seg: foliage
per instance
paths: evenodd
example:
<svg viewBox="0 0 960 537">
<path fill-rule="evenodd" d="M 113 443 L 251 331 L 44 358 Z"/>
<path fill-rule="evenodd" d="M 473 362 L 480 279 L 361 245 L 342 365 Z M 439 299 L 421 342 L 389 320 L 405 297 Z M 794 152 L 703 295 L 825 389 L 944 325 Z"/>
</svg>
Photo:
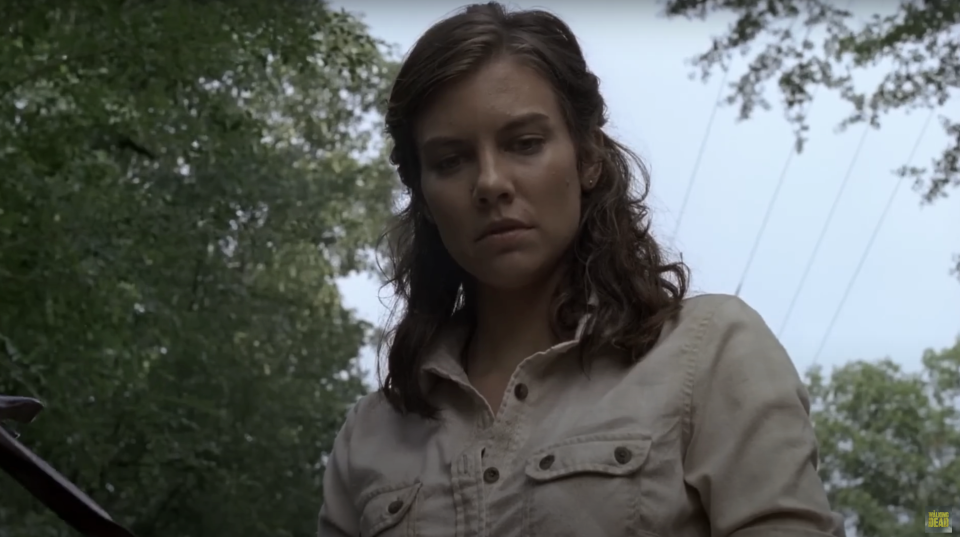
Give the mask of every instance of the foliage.
<svg viewBox="0 0 960 537">
<path fill-rule="evenodd" d="M 939 109 L 939 122 L 947 138 L 947 145 L 928 167 L 902 166 L 895 173 L 910 178 L 926 203 L 947 196 L 950 187 L 960 186 L 960 118 L 957 106 L 947 107 L 960 88 L 960 2 L 945 0 L 912 1 L 900 0 L 891 14 L 874 16 L 861 23 L 848 8 L 852 3 L 829 0 L 660 0 L 666 17 L 704 18 L 724 14 L 736 18 L 724 34 L 713 39 L 711 48 L 691 60 L 705 81 L 717 70 L 728 70 L 735 54 L 749 58 L 749 64 L 732 86 L 724 102 L 739 107 L 739 119 L 749 119 L 757 108 L 770 109 L 766 86 L 772 82 L 778 86 L 787 119 L 795 130 L 798 151 L 802 151 L 808 129 L 806 113 L 818 87 L 833 91 L 850 105 L 850 114 L 838 123 L 841 130 L 863 121 L 879 128 L 881 117 L 894 110 Z M 880 67 L 885 74 L 876 86 L 866 90 L 857 86 L 857 74 Z M 960 255 L 955 269 L 960 276 Z"/>
<path fill-rule="evenodd" d="M 827 484 L 832 506 L 847 516 L 856 527 L 857 537 L 896 537 L 923 533 L 924 509 L 930 506 L 960 507 L 960 356 L 959 338 L 955 346 L 938 352 L 931 350 L 924 353 L 922 373 L 908 373 L 889 360 L 874 362 L 852 362 L 836 369 L 828 380 L 815 368 L 808 375 L 814 420 L 821 447 L 821 475 Z"/>
<path fill-rule="evenodd" d="M 23 432 L 23 440 L 141 536 L 313 535 L 321 496 L 322 461 L 348 405 L 364 391 L 354 360 L 370 328 L 343 308 L 333 279 L 370 263 L 366 256 L 391 207 L 393 178 L 383 156 L 371 150 L 370 122 L 385 91 L 390 67 L 362 23 L 319 2 L 77 0 L 54 2 L 5 1 L 0 42 L 0 393 L 38 396 L 49 408 Z M 62 524 L 0 475 L 0 537 L 38 537 L 69 534 Z"/>
</svg>

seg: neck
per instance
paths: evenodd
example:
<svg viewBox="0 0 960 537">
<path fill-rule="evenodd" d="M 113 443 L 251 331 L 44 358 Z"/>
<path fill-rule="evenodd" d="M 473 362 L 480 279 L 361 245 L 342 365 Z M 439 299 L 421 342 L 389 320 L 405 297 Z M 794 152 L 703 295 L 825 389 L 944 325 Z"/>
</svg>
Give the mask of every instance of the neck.
<svg viewBox="0 0 960 537">
<path fill-rule="evenodd" d="M 555 345 L 558 341 L 550 325 L 550 307 L 554 292 L 559 282 L 560 274 L 558 273 L 541 283 L 522 289 L 506 290 L 481 287 L 477 289 L 476 302 L 476 326 L 467 354 L 471 376 L 511 375 L 521 361 L 527 357 Z"/>
</svg>

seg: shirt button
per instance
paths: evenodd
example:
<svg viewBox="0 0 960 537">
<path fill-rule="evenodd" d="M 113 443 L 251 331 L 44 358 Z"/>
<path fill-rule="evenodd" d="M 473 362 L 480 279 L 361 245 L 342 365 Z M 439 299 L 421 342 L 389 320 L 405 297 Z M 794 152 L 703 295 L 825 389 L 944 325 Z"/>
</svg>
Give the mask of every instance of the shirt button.
<svg viewBox="0 0 960 537">
<path fill-rule="evenodd" d="M 528 395 L 528 389 L 526 385 L 522 383 L 520 383 L 515 386 L 514 393 L 515 397 L 519 400 L 522 401 L 526 399 Z"/>
<path fill-rule="evenodd" d="M 624 447 L 617 447 L 614 452 L 614 456 L 617 463 L 621 464 L 625 464 L 632 459 L 632 452 L 628 449 Z"/>
<path fill-rule="evenodd" d="M 491 484 L 496 482 L 499 478 L 499 472 L 495 467 L 490 467 L 484 471 L 483 478 L 486 483 Z"/>
<path fill-rule="evenodd" d="M 555 459 L 554 455 L 547 455 L 540 460 L 539 465 L 540 470 L 548 470 L 552 465 Z"/>
<path fill-rule="evenodd" d="M 395 500 L 389 504 L 387 509 L 389 514 L 395 514 L 399 512 L 403 506 L 403 500 Z"/>
</svg>

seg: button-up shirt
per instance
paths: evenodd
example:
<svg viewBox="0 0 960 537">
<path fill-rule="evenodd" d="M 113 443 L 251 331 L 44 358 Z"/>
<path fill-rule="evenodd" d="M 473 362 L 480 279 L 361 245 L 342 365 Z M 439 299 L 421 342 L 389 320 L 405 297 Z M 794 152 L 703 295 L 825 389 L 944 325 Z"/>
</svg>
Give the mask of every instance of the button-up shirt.
<svg viewBox="0 0 960 537">
<path fill-rule="evenodd" d="M 624 537 L 844 537 L 843 518 L 831 512 L 818 470 L 817 442 L 809 415 L 809 396 L 791 360 L 760 316 L 737 297 L 705 295 L 685 300 L 680 316 L 666 327 L 654 348 L 631 366 L 611 352 L 593 357 L 585 369 L 576 350 L 577 338 L 526 358 L 514 371 L 496 416 L 470 383 L 459 359 L 467 331 L 451 326 L 424 355 L 421 378 L 430 385 L 429 398 L 441 409 L 436 421 L 397 413 L 378 392 L 365 396 L 349 413 L 326 463 L 319 526 L 320 537 L 489 537 L 533 536 Z"/>
</svg>

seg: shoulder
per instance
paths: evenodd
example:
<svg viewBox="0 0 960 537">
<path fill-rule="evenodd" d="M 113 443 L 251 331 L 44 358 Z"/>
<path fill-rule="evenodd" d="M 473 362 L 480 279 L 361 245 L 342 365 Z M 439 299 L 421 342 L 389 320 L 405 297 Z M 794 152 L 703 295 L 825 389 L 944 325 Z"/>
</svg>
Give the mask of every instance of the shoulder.
<svg viewBox="0 0 960 537">
<path fill-rule="evenodd" d="M 724 294 L 703 294 L 685 299 L 680 314 L 681 325 L 684 321 L 688 323 L 692 321 L 704 324 L 751 323 L 755 324 L 760 323 L 764 329 L 766 326 L 759 314 L 745 302 L 737 296 Z"/>
<path fill-rule="evenodd" d="M 786 357 L 786 352 L 760 314 L 740 298 L 732 295 L 712 294 L 690 298 L 685 302 L 681 318 L 686 313 L 692 320 L 696 320 L 702 328 L 702 338 L 698 345 L 701 355 L 727 354 L 731 353 L 742 354 L 746 351 L 764 351 L 769 355 L 775 354 Z"/>
<path fill-rule="evenodd" d="M 431 429 L 437 425 L 435 421 L 427 420 L 416 414 L 402 414 L 392 407 L 381 390 L 375 390 L 361 397 L 353 406 L 348 413 L 343 432 L 351 449 L 354 460 L 375 460 L 383 455 L 383 445 L 405 438 L 416 437 L 423 434 L 426 429 Z"/>
<path fill-rule="evenodd" d="M 343 475 L 350 475 L 350 487 L 356 485 L 359 477 L 354 473 L 358 463 L 383 457 L 384 435 L 389 435 L 402 427 L 401 420 L 406 419 L 391 407 L 381 392 L 377 390 L 363 396 L 348 408 L 341 428 L 334 443 L 333 456 L 342 467 Z"/>
<path fill-rule="evenodd" d="M 685 299 L 677 319 L 665 331 L 664 338 L 673 336 L 691 339 L 686 346 L 692 350 L 694 347 L 701 352 L 711 350 L 709 346 L 722 346 L 725 341 L 724 334 L 745 334 L 768 342 L 777 340 L 759 313 L 737 296 L 722 294 L 704 294 Z"/>
<path fill-rule="evenodd" d="M 380 428 L 387 422 L 402 419 L 401 415 L 394 410 L 387 401 L 381 390 L 375 390 L 361 397 L 349 410 L 345 422 L 344 428 L 348 430 L 351 437 L 362 436 L 372 430 Z"/>
<path fill-rule="evenodd" d="M 692 341 L 688 342 L 691 380 L 703 390 L 710 386 L 719 393 L 734 394 L 738 389 L 803 391 L 803 385 L 797 370 L 787 352 L 759 313 L 738 297 L 720 294 L 695 296 L 686 300 L 678 321 L 678 327 L 685 326 Z"/>
<path fill-rule="evenodd" d="M 732 295 L 720 294 L 704 294 L 687 298 L 683 302 L 679 313 L 675 319 L 666 325 L 661 336 L 661 343 L 671 340 L 683 346 L 687 355 L 702 355 L 705 351 L 709 353 L 711 345 L 718 345 L 723 338 L 721 334 L 733 332 L 744 332 L 767 338 L 775 338 L 760 315 L 740 298 Z"/>
</svg>

